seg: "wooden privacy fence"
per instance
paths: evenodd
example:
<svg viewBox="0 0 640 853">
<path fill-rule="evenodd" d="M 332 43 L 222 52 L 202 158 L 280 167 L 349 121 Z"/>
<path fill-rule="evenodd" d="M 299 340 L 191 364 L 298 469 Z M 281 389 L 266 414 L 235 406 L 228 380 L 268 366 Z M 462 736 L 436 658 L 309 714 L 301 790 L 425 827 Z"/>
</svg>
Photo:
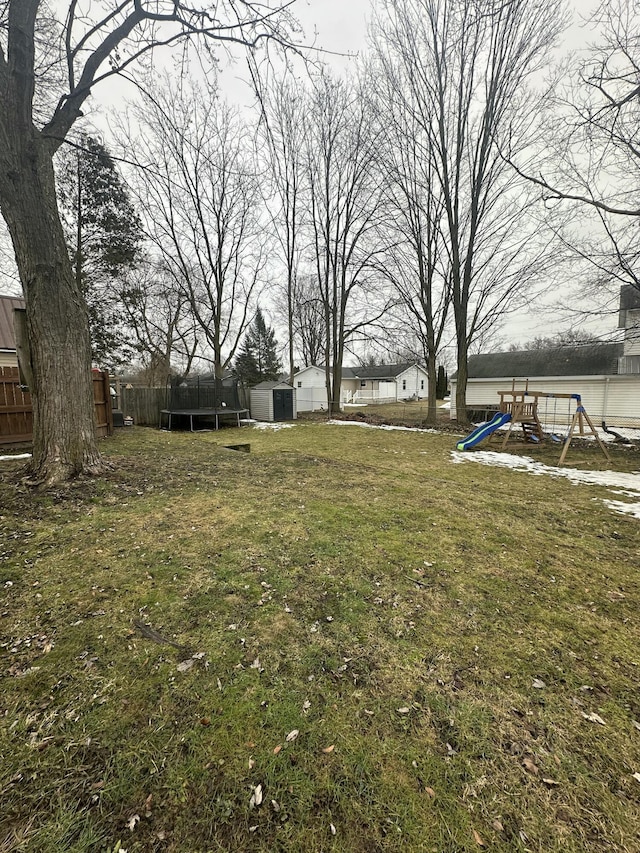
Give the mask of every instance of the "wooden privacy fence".
<svg viewBox="0 0 640 853">
<path fill-rule="evenodd" d="M 124 416 L 132 416 L 134 424 L 158 427 L 160 419 L 160 412 L 167 407 L 168 393 L 167 388 L 132 387 L 120 386 L 119 407 Z"/>
<path fill-rule="evenodd" d="M 0 444 L 10 444 L 32 441 L 33 425 L 32 406 L 29 391 L 21 386 L 18 367 L 0 367 Z M 109 376 L 107 372 L 95 370 L 92 373 L 94 400 L 96 415 L 96 436 L 105 437 L 113 433 L 113 423 L 110 391 Z"/>
<path fill-rule="evenodd" d="M 27 442 L 32 439 L 32 406 L 29 392 L 20 386 L 19 372 L 17 367 L 0 367 L 0 444 Z"/>
<path fill-rule="evenodd" d="M 126 416 L 132 416 L 135 425 L 158 426 L 160 421 L 160 412 L 170 407 L 170 389 L 165 387 L 157 388 L 128 386 L 121 384 L 119 390 L 118 409 Z M 249 410 L 249 390 L 239 385 L 237 389 L 240 407 Z M 190 405 L 185 404 L 184 408 L 191 408 Z M 227 405 L 234 406 L 228 400 Z M 177 409 L 181 407 L 176 404 Z"/>
<path fill-rule="evenodd" d="M 113 417 L 111 396 L 109 375 L 107 371 L 103 371 L 92 369 L 94 402 L 96 417 L 96 434 L 99 439 L 113 434 Z"/>
</svg>

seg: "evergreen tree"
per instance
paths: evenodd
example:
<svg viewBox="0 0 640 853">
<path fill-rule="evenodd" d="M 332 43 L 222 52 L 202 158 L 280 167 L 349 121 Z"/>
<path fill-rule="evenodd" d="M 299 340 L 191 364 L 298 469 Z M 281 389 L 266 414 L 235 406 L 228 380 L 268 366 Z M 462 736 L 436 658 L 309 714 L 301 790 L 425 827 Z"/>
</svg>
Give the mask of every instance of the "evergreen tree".
<svg viewBox="0 0 640 853">
<path fill-rule="evenodd" d="M 100 142 L 83 133 L 77 147 L 65 149 L 58 160 L 56 174 L 59 205 L 65 227 L 69 252 L 77 283 L 86 298 L 89 315 L 93 360 L 103 366 L 113 366 L 129 359 L 132 353 L 131 342 L 126 329 L 120 295 L 124 288 L 127 275 L 136 265 L 141 249 L 141 223 L 131 201 L 126 187 L 109 153 Z"/>
<path fill-rule="evenodd" d="M 237 379 L 247 385 L 252 386 L 264 381 L 276 381 L 283 366 L 277 354 L 277 343 L 273 329 L 267 327 L 262 311 L 258 308 L 254 322 L 248 330 L 234 366 L 234 374 Z"/>
<path fill-rule="evenodd" d="M 437 380 L 436 389 L 436 395 L 437 399 L 443 399 L 446 395 L 448 387 L 448 378 L 444 366 L 440 365 L 438 368 Z"/>
</svg>

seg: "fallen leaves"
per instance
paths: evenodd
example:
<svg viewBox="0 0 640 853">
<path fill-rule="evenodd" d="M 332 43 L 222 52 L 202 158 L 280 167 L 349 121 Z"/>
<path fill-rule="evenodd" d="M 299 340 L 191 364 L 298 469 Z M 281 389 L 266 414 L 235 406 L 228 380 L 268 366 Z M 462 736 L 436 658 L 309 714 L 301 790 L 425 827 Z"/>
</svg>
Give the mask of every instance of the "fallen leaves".
<svg viewBox="0 0 640 853">
<path fill-rule="evenodd" d="M 208 662 L 206 659 L 204 652 L 197 652 L 190 657 L 178 663 L 176 667 L 177 671 L 182 673 L 187 672 L 192 669 L 196 662 L 203 661 L 206 670 L 208 667 Z"/>
<path fill-rule="evenodd" d="M 474 828 L 473 831 L 472 829 L 474 839 L 477 845 L 482 848 L 486 848 L 487 846 L 485 842 L 479 834 Z"/>
<path fill-rule="evenodd" d="M 322 749 L 322 753 L 329 754 L 333 752 L 335 748 L 334 744 L 331 745 L 326 747 Z"/>
<path fill-rule="evenodd" d="M 522 762 L 522 764 L 526 771 L 532 775 L 538 776 L 539 772 L 539 768 L 531 758 L 525 757 Z"/>
<path fill-rule="evenodd" d="M 263 800 L 263 794 L 262 785 L 258 784 L 254 789 L 251 796 L 249 803 L 249 808 L 252 809 L 256 807 L 261 805 Z"/>
<path fill-rule="evenodd" d="M 604 726 L 606 725 L 605 721 L 598 714 L 594 713 L 589 713 L 581 712 L 583 718 L 587 720 L 598 724 Z"/>
<path fill-rule="evenodd" d="M 640 783 L 640 772 L 637 772 L 632 774 L 634 779 Z"/>
<path fill-rule="evenodd" d="M 295 729 L 294 729 L 287 734 L 285 740 L 287 742 L 292 742 L 296 740 L 299 734 L 299 730 Z"/>
<path fill-rule="evenodd" d="M 543 680 L 539 678 L 535 678 L 532 683 L 532 687 L 536 689 L 542 689 L 546 688 L 546 684 Z"/>
</svg>

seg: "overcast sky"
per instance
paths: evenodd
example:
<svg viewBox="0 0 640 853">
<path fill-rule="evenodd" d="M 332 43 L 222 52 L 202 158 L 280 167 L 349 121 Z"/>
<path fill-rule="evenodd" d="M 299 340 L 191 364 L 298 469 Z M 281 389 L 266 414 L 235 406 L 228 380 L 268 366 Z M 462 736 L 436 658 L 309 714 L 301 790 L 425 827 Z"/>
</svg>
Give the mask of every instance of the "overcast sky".
<svg viewBox="0 0 640 853">
<path fill-rule="evenodd" d="M 366 49 L 367 26 L 371 5 L 370 0 L 297 0 L 293 8 L 296 16 L 304 29 L 304 43 L 320 48 L 324 51 L 323 58 L 337 70 L 350 66 L 349 54 L 356 54 Z M 221 86 L 228 99 L 241 105 L 250 104 L 253 100 L 249 87 L 241 81 L 245 74 L 245 62 L 241 59 L 234 65 L 222 64 Z M 541 317 L 529 311 L 519 317 L 510 319 L 502 337 L 508 341 L 523 342 L 540 333 Z M 584 15 L 597 4 L 598 0 L 569 0 L 575 11 L 576 21 L 567 33 L 561 48 L 574 49 L 584 46 L 591 38 L 591 34 L 579 25 L 579 16 Z M 121 107 L 125 89 L 120 89 L 113 81 L 109 87 L 96 88 L 96 96 L 91 105 L 101 113 L 104 106 Z M 0 275 L 0 287 L 5 290 L 10 288 Z M 93 117 L 98 126 L 104 121 L 94 112 Z M 2 264 L 3 242 L 0 240 L 0 268 Z M 547 326 L 549 318 L 544 318 L 545 334 L 551 331 Z M 615 324 L 606 322 L 607 329 Z"/>
</svg>

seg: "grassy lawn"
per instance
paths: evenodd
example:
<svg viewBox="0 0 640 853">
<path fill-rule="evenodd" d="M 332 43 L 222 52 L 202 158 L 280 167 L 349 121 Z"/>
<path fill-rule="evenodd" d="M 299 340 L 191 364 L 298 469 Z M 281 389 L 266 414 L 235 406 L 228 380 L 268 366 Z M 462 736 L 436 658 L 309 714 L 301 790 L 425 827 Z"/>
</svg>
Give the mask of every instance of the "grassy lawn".
<svg viewBox="0 0 640 853">
<path fill-rule="evenodd" d="M 640 851 L 640 720 L 640 520 L 614 514 L 601 500 L 612 495 L 605 488 L 473 464 L 452 465 L 453 435 L 385 431 L 310 422 L 276 432 L 245 429 L 191 435 L 138 428 L 120 431 L 102 447 L 115 464 L 109 476 L 42 496 L 17 485 L 18 462 L 0 465 L 0 850 L 57 853 L 72 851 L 298 851 L 302 852 L 464 851 Z M 614 449 L 611 466 L 593 448 L 571 449 L 567 463 L 585 470 L 640 471 L 638 452 Z M 525 450 L 547 464 L 556 464 L 557 447 Z M 223 449 L 223 443 L 250 441 L 250 455 Z"/>
</svg>

